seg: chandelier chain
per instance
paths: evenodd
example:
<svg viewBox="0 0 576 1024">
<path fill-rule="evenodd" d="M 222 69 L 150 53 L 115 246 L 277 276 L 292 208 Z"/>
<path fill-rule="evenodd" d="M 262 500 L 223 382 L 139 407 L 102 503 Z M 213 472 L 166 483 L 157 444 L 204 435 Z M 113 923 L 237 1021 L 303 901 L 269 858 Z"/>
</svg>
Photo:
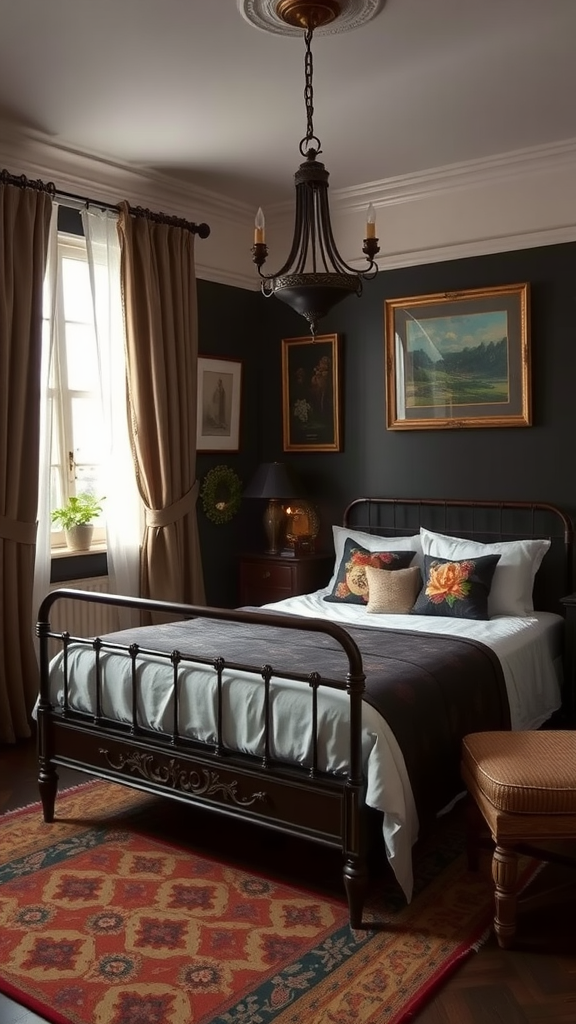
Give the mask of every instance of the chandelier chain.
<svg viewBox="0 0 576 1024">
<path fill-rule="evenodd" d="M 306 47 L 305 58 L 305 86 L 304 93 L 307 121 L 306 137 L 300 142 L 300 150 L 302 155 L 306 155 L 311 142 L 315 141 L 317 144 L 317 153 L 321 153 L 320 140 L 314 135 L 313 116 L 314 112 L 313 99 L 313 59 L 311 45 L 313 34 L 313 28 L 307 27 L 305 31 L 305 43 Z"/>
</svg>

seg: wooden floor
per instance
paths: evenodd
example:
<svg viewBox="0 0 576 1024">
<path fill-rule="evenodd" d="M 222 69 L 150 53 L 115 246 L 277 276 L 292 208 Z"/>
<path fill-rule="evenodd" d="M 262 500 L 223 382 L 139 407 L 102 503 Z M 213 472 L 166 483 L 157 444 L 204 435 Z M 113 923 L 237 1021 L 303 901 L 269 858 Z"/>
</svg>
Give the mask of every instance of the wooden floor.
<svg viewBox="0 0 576 1024">
<path fill-rule="evenodd" d="M 479 952 L 468 959 L 442 987 L 437 994 L 412 1020 L 411 1024 L 576 1024 L 576 889 L 573 870 L 549 864 L 540 874 L 527 893 L 532 898 L 520 907 L 518 917 L 518 943 L 513 950 L 501 951 L 492 936 Z M 0 747 L 0 813 L 35 802 L 38 798 L 35 743 L 24 742 L 12 747 Z M 0 1024 L 41 1024 L 41 1018 L 0 994 Z M 86 781 L 86 775 L 59 768 L 61 789 Z"/>
</svg>

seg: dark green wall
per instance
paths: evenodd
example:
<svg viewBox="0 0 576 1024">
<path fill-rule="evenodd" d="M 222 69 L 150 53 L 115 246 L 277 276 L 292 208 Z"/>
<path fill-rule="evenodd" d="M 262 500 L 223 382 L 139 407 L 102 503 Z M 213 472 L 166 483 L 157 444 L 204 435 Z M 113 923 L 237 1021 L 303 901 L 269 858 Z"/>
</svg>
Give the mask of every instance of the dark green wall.
<svg viewBox="0 0 576 1024">
<path fill-rule="evenodd" d="M 265 299 L 259 293 L 198 281 L 200 353 L 232 356 L 243 359 L 241 453 L 199 458 L 198 475 L 219 462 L 232 466 L 246 483 L 259 461 L 288 461 L 299 473 L 321 513 L 323 543 L 330 545 L 330 523 L 340 522 L 345 504 L 358 495 L 519 500 L 538 500 L 556 503 L 573 515 L 576 511 L 576 385 L 576 242 L 382 272 L 365 286 L 362 298 L 349 297 L 321 323 L 321 332 L 341 334 L 344 444 L 342 453 L 282 453 L 281 338 L 307 335 L 307 323 L 275 298 Z M 530 283 L 533 427 L 390 431 L 385 426 L 384 299 L 525 282 Z M 224 526 L 212 526 L 200 510 L 199 516 L 209 603 L 233 604 L 236 600 L 237 555 L 240 550 L 264 545 L 257 514 L 247 498 L 237 519 Z"/>
<path fill-rule="evenodd" d="M 219 465 L 227 465 L 237 473 L 244 485 L 248 483 L 258 457 L 258 422 L 256 414 L 258 402 L 258 344 L 256 333 L 259 294 L 236 288 L 199 280 L 197 284 L 198 290 L 199 355 L 214 355 L 242 360 L 240 447 L 239 453 L 201 454 L 197 456 L 197 476 L 201 484 L 209 469 Z M 234 606 L 238 603 L 238 554 L 243 550 L 254 550 L 262 544 L 247 502 L 243 502 L 240 513 L 226 524 L 215 525 L 207 518 L 199 501 L 198 519 L 203 561 L 207 603 L 211 605 Z"/>
</svg>

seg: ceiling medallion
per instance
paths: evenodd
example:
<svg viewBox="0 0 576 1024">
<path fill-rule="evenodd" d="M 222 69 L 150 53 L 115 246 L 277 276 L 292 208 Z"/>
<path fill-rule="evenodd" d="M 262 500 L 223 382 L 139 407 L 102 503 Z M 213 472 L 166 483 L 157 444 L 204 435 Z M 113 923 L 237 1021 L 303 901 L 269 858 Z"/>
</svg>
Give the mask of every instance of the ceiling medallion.
<svg viewBox="0 0 576 1024">
<path fill-rule="evenodd" d="M 257 28 L 270 33 L 288 36 L 301 36 L 306 19 L 313 26 L 316 35 L 337 34 L 353 30 L 372 20 L 384 8 L 385 0 L 237 0 L 238 9 L 244 18 Z"/>
</svg>

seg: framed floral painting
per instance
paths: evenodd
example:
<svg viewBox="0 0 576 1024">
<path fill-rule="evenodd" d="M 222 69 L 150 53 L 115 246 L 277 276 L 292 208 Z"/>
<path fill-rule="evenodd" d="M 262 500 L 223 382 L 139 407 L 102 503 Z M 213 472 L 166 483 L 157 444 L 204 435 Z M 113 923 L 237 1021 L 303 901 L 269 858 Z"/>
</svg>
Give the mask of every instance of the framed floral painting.
<svg viewBox="0 0 576 1024">
<path fill-rule="evenodd" d="M 340 387 L 339 368 L 340 342 L 338 334 L 311 337 L 282 339 L 283 446 L 283 451 L 341 451 L 340 416 Z"/>
</svg>

